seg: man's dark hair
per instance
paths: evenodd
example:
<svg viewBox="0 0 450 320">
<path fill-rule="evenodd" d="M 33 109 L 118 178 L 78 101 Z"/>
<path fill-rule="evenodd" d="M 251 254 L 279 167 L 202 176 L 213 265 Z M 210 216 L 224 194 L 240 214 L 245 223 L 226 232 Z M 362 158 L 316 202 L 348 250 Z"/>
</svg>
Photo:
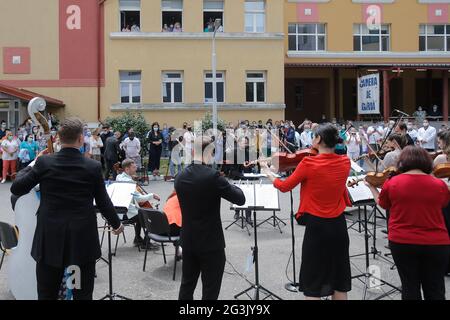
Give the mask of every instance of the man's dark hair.
<svg viewBox="0 0 450 320">
<path fill-rule="evenodd" d="M 396 142 L 402 150 L 407 144 L 407 140 L 406 137 L 400 134 L 396 133 L 394 133 L 389 136 L 387 140 L 393 142 L 391 141 L 396 141 Z"/>
<path fill-rule="evenodd" d="M 429 153 L 424 149 L 420 147 L 414 146 L 407 146 L 402 152 L 399 158 L 398 164 L 398 168 L 399 172 L 404 173 L 413 170 L 420 170 L 427 174 L 431 174 L 433 167 L 433 161 Z"/>
<path fill-rule="evenodd" d="M 398 126 L 401 131 L 407 131 L 407 125 L 404 123 L 400 123 L 399 126 Z"/>
<path fill-rule="evenodd" d="M 62 144 L 74 144 L 79 138 L 83 133 L 83 122 L 78 118 L 74 117 L 70 117 L 70 118 L 65 119 L 62 123 L 58 133 Z"/>
</svg>

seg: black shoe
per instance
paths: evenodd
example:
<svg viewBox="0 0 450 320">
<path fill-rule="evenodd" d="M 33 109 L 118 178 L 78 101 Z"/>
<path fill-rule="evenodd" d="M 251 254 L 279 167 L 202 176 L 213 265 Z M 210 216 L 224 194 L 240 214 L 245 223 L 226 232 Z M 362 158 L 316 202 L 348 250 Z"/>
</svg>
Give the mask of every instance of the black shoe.
<svg viewBox="0 0 450 320">
<path fill-rule="evenodd" d="M 253 220 L 252 222 L 251 218 L 247 217 L 249 218 L 246 218 L 246 220 L 247 224 L 251 226 L 252 228 L 253 226 Z"/>
<path fill-rule="evenodd" d="M 138 236 L 140 237 L 135 237 L 133 243 L 134 246 L 137 247 L 142 245 L 144 241 L 142 237 Z"/>
<path fill-rule="evenodd" d="M 384 229 L 380 231 L 383 232 L 381 233 L 388 234 L 388 230 L 386 229 Z"/>
<path fill-rule="evenodd" d="M 148 250 L 157 251 L 160 249 L 160 246 L 151 242 L 150 242 L 147 247 Z M 140 247 L 140 249 L 145 250 L 146 248 L 146 243 L 142 243 Z"/>
</svg>

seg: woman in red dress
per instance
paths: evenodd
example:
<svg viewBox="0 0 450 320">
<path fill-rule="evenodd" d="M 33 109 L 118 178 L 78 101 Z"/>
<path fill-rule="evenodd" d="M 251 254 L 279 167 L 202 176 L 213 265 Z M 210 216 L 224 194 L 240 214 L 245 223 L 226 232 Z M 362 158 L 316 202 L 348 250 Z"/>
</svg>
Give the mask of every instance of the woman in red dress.
<svg viewBox="0 0 450 320">
<path fill-rule="evenodd" d="M 302 215 L 306 223 L 306 227 L 302 250 L 302 261 L 300 273 L 300 289 L 307 299 L 319 299 L 330 295 L 335 300 L 347 300 L 347 294 L 351 289 L 351 273 L 349 255 L 349 239 L 344 212 L 345 208 L 350 204 L 346 186 L 351 166 L 349 157 L 335 154 L 335 145 L 342 142 L 336 128 L 330 124 L 323 124 L 316 128 L 312 146 L 320 151 L 318 156 L 305 158 L 298 166 L 292 175 L 284 181 L 274 178 L 266 163 L 261 164 L 276 188 L 283 192 L 287 192 L 292 190 L 301 183 L 300 200 L 300 207 L 297 215 Z"/>
</svg>

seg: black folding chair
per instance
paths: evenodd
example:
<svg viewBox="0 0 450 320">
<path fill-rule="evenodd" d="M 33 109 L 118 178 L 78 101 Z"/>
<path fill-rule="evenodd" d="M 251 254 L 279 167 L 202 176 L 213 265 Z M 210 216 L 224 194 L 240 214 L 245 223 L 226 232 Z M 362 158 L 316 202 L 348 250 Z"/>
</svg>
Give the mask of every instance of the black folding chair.
<svg viewBox="0 0 450 320">
<path fill-rule="evenodd" d="M 0 249 L 2 252 L 2 257 L 0 261 L 0 270 L 1 270 L 4 259 L 7 252 L 7 250 L 13 249 L 17 246 L 18 240 L 16 230 L 13 226 L 3 222 L 0 222 Z"/>
<path fill-rule="evenodd" d="M 178 235 L 175 236 L 171 234 L 170 227 L 166 215 L 162 212 L 152 209 L 147 209 L 141 208 L 139 210 L 139 214 L 146 237 L 145 255 L 143 267 L 143 271 L 145 272 L 146 263 L 147 259 L 147 254 L 150 240 L 160 243 L 162 248 L 164 263 L 167 264 L 164 246 L 165 243 L 172 243 L 175 247 L 175 254 L 173 276 L 174 281 L 176 276 L 177 257 L 178 249 L 180 245 L 180 236 Z"/>
</svg>

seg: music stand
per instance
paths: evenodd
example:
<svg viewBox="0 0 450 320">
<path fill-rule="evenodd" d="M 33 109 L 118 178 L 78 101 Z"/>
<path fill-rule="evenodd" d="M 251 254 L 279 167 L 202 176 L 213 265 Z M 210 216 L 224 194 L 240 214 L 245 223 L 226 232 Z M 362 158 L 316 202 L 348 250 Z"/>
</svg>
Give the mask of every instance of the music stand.
<svg viewBox="0 0 450 320">
<path fill-rule="evenodd" d="M 250 229 L 249 231 L 247 220 L 246 222 L 246 218 L 244 215 L 243 210 L 237 209 L 235 209 L 239 211 L 239 218 L 234 221 L 225 228 L 225 230 L 227 230 L 234 225 L 238 225 L 243 231 L 244 227 L 246 229 L 249 236 L 251 236 Z M 231 209 L 233 210 L 232 206 Z"/>
<path fill-rule="evenodd" d="M 254 198 L 254 205 L 250 206 L 246 208 L 253 211 L 254 227 L 254 247 L 251 248 L 253 255 L 253 261 L 255 265 L 255 283 L 248 288 L 234 296 L 235 300 L 236 299 L 245 294 L 251 299 L 256 301 L 260 300 L 260 292 L 265 292 L 267 295 L 262 301 L 272 296 L 278 300 L 282 300 L 282 299 L 261 285 L 259 281 L 259 263 L 258 254 L 259 254 L 258 250 L 257 227 L 256 211 L 262 211 L 266 210 L 264 206 L 256 206 L 256 189 L 254 184 L 253 186 Z M 255 291 L 253 298 L 247 293 L 252 290 L 256 290 Z"/>
<path fill-rule="evenodd" d="M 136 183 L 117 182 L 112 184 L 108 183 L 107 191 L 116 210 L 120 214 L 126 214 L 128 210 L 128 207 L 131 202 L 132 196 L 130 198 L 132 187 L 136 188 Z M 100 300 L 107 300 L 105 299 L 114 300 L 118 299 L 123 300 L 132 300 L 124 296 L 118 294 L 113 291 L 112 258 L 112 254 L 111 235 L 112 229 L 105 217 L 105 226 L 100 228 L 106 229 L 108 236 L 108 262 L 103 257 L 99 258 L 104 261 L 108 264 L 108 275 L 109 293 L 102 297 Z M 122 185 L 123 188 L 114 187 L 114 185 Z"/>
<path fill-rule="evenodd" d="M 285 289 L 291 292 L 298 292 L 299 290 L 299 284 L 296 280 L 296 267 L 295 254 L 295 250 L 294 219 L 293 198 L 293 192 L 291 189 L 290 194 L 290 204 L 291 208 L 290 217 L 291 228 L 292 240 L 292 249 L 293 269 L 293 282 L 288 283 L 285 285 Z"/>
<path fill-rule="evenodd" d="M 118 300 L 116 299 L 125 300 L 133 300 L 131 299 L 116 293 L 113 291 L 112 268 L 112 258 L 111 239 L 111 235 L 112 229 L 110 225 L 109 224 L 106 226 L 107 230 L 106 231 L 108 235 L 107 237 L 108 239 L 108 273 L 109 277 L 108 281 L 109 287 L 109 293 L 99 299 L 102 300 Z"/>
<path fill-rule="evenodd" d="M 364 283 L 363 296 L 363 300 L 366 300 L 367 292 L 369 287 L 369 283 L 370 279 L 374 279 L 378 281 L 383 285 L 386 285 L 392 288 L 392 290 L 376 298 L 375 300 L 380 300 L 380 299 L 389 295 L 396 291 L 402 292 L 401 290 L 388 282 L 369 273 L 370 263 L 370 254 L 374 254 L 374 257 L 376 252 L 372 250 L 369 250 L 369 240 L 370 236 L 368 228 L 368 221 L 370 216 L 367 215 L 367 207 L 369 206 L 373 207 L 371 214 L 377 215 L 376 214 L 377 207 L 375 201 L 367 201 L 369 202 L 357 204 L 364 208 L 363 212 L 364 212 L 363 218 L 364 230 L 365 252 L 361 254 L 354 255 L 349 258 L 351 258 L 363 255 L 365 256 L 365 271 L 358 275 L 352 276 L 352 279 L 358 279 Z M 360 278 L 364 278 L 364 281 L 360 280 Z"/>
</svg>

